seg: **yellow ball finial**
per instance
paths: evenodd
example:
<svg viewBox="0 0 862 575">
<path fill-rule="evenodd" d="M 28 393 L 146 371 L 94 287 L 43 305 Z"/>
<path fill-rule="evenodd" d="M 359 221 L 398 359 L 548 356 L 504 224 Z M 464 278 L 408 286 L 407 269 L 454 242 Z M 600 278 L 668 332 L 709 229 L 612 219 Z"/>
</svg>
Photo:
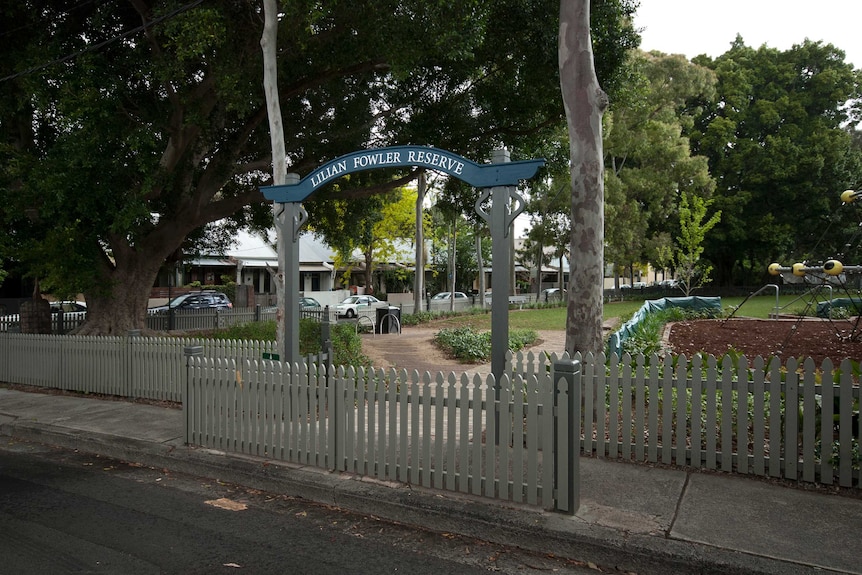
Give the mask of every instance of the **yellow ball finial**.
<svg viewBox="0 0 862 575">
<path fill-rule="evenodd" d="M 842 202 L 847 203 L 851 203 L 856 200 L 858 195 L 861 193 L 856 191 L 849 189 L 842 192 L 841 197 Z"/>
<path fill-rule="evenodd" d="M 840 275 L 843 271 L 843 265 L 840 261 L 836 260 L 828 260 L 824 265 L 823 269 L 826 274 L 834 276 Z"/>
<path fill-rule="evenodd" d="M 792 272 L 794 276 L 802 277 L 806 275 L 804 268 L 805 267 L 803 263 L 794 263 L 792 266 Z"/>
<path fill-rule="evenodd" d="M 771 263 L 768 267 L 768 271 L 771 275 L 776 276 L 780 274 L 780 267 L 781 267 L 779 263 Z"/>
</svg>

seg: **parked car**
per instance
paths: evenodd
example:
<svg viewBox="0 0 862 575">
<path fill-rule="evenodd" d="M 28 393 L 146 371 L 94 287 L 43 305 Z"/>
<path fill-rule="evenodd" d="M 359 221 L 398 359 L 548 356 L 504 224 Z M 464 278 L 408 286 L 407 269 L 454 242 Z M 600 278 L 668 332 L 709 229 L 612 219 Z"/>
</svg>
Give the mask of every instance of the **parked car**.
<svg viewBox="0 0 862 575">
<path fill-rule="evenodd" d="M 86 312 L 87 308 L 86 303 L 82 301 L 55 301 L 49 303 L 52 313 L 58 313 L 62 311 L 65 313 L 71 313 Z"/>
<path fill-rule="evenodd" d="M 300 296 L 299 301 L 299 306 L 301 311 L 303 310 L 312 311 L 323 307 L 317 299 L 309 297 Z M 273 313 L 277 311 L 277 306 L 268 306 L 261 309 L 262 312 L 267 313 Z"/>
<path fill-rule="evenodd" d="M 565 289 L 559 288 L 548 288 L 541 291 L 540 301 L 544 301 L 559 300 L 563 299 L 567 293 Z"/>
<path fill-rule="evenodd" d="M 661 287 L 668 288 L 675 288 L 679 287 L 679 282 L 675 279 L 667 279 L 660 281 L 657 285 Z"/>
<path fill-rule="evenodd" d="M 166 305 L 148 308 L 148 312 L 154 314 L 167 312 L 169 309 L 178 310 L 209 309 L 229 309 L 233 307 L 231 301 L 224 293 L 211 290 L 202 290 L 204 291 L 186 293 L 174 298 Z"/>
<path fill-rule="evenodd" d="M 647 286 L 646 282 L 638 281 L 640 282 L 635 282 L 630 285 L 629 284 L 625 284 L 620 286 L 621 289 L 641 289 L 641 290 L 647 287 Z"/>
<path fill-rule="evenodd" d="M 451 292 L 441 292 L 434 295 L 431 299 L 434 301 L 444 300 L 448 300 L 452 299 Z M 454 298 L 456 301 L 461 300 L 467 300 L 468 296 L 463 292 L 454 292 Z M 486 294 L 486 299 L 490 295 Z"/>
<path fill-rule="evenodd" d="M 336 314 L 340 317 L 354 318 L 361 311 L 377 307 L 381 305 L 386 305 L 386 302 L 379 301 L 376 297 L 368 295 L 355 295 L 347 298 L 336 306 Z"/>
<path fill-rule="evenodd" d="M 301 309 L 313 309 L 322 307 L 319 301 L 314 298 L 308 297 L 301 297 L 299 303 Z"/>
</svg>

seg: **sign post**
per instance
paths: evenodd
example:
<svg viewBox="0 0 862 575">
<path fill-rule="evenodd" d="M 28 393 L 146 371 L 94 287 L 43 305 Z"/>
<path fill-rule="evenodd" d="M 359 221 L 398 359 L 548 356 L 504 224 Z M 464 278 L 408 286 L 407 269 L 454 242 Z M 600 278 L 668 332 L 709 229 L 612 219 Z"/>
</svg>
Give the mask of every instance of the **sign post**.
<svg viewBox="0 0 862 575">
<path fill-rule="evenodd" d="M 445 173 L 485 191 L 476 203 L 476 211 L 490 224 L 492 235 L 492 258 L 495 271 L 492 276 L 492 371 L 498 383 L 505 372 L 505 358 L 508 347 L 508 299 L 511 281 L 507 272 L 511 251 L 508 236 L 515 218 L 524 210 L 525 202 L 515 189 L 520 180 L 530 179 L 545 162 L 541 159 L 511 162 L 507 150 L 494 151 L 491 164 L 478 164 L 446 150 L 421 146 L 398 146 L 353 152 L 326 163 L 301 180 L 298 174 L 287 174 L 285 184 L 260 187 L 261 191 L 268 200 L 281 204 L 282 210 L 278 218 L 280 235 L 284 250 L 280 264 L 284 287 L 283 299 L 285 314 L 282 360 L 292 363 L 299 361 L 299 232 L 309 216 L 300 203 L 321 187 L 347 174 L 381 168 L 406 167 L 426 168 Z M 480 204 L 491 197 L 491 214 L 485 213 Z M 518 205 L 509 208 L 513 199 Z M 495 394 L 499 397 L 499 382 Z"/>
<path fill-rule="evenodd" d="M 299 269 L 300 265 L 299 242 L 299 236 L 302 227 L 308 219 L 308 214 L 300 202 L 286 202 L 281 204 L 282 210 L 278 218 L 280 229 L 280 237 L 283 244 L 283 260 L 279 262 L 283 279 L 283 297 L 284 315 L 282 344 L 284 349 L 279 350 L 282 361 L 292 364 L 300 360 L 299 345 L 299 325 L 300 313 L 299 306 L 300 278 Z M 290 173 L 286 175 L 286 185 L 296 184 L 299 180 L 299 175 Z"/>
</svg>

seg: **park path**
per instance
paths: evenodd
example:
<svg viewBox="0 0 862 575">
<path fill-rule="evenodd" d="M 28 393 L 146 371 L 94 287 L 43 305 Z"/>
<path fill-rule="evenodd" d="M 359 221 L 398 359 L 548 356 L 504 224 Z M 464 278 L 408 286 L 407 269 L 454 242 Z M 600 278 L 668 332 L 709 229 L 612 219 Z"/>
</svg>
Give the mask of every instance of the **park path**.
<svg viewBox="0 0 862 575">
<path fill-rule="evenodd" d="M 448 357 L 434 345 L 433 339 L 439 328 L 423 326 L 408 326 L 403 328 L 402 333 L 386 334 L 365 334 L 361 335 L 363 353 L 370 358 L 374 367 L 386 369 L 390 368 L 416 370 L 421 374 L 427 371 L 433 374 L 440 372 L 449 372 L 485 375 L 491 373 L 490 363 L 476 364 L 464 364 L 453 358 Z M 565 349 L 565 332 L 561 330 L 539 330 L 539 340 L 535 345 L 525 348 L 525 352 L 537 352 L 560 353 Z"/>
</svg>

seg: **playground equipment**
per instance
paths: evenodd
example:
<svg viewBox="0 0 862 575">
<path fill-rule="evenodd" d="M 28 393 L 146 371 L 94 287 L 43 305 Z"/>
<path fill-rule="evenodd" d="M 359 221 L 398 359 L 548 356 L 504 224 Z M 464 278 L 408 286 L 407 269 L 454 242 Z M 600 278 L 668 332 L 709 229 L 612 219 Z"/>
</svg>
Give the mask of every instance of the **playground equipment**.
<svg viewBox="0 0 862 575">
<path fill-rule="evenodd" d="M 836 257 L 819 263 L 797 262 L 788 267 L 775 262 L 768 266 L 769 275 L 781 276 L 786 284 L 806 284 L 812 287 L 782 308 L 779 304 L 778 294 L 780 287 L 776 284 L 768 284 L 748 295 L 734 313 L 752 297 L 764 291 L 775 289 L 776 305 L 771 317 L 778 319 L 782 310 L 801 301 L 805 303 L 804 308 L 799 314 L 782 346 L 794 336 L 805 317 L 813 314 L 832 322 L 836 338 L 840 340 L 859 341 L 862 337 L 862 293 L 859 288 L 862 277 L 862 265 L 846 265 Z M 846 190 L 841 194 L 842 206 L 854 203 L 862 200 L 862 189 L 858 190 Z M 840 330 L 835 321 L 837 308 L 844 308 L 848 311 L 841 314 L 852 319 L 852 328 L 848 331 L 844 323 Z M 862 238 L 862 220 L 857 229 L 844 248 L 851 247 Z M 838 292 L 846 296 L 836 298 L 833 292 Z M 824 299 L 824 294 L 828 294 L 828 299 Z"/>
</svg>

